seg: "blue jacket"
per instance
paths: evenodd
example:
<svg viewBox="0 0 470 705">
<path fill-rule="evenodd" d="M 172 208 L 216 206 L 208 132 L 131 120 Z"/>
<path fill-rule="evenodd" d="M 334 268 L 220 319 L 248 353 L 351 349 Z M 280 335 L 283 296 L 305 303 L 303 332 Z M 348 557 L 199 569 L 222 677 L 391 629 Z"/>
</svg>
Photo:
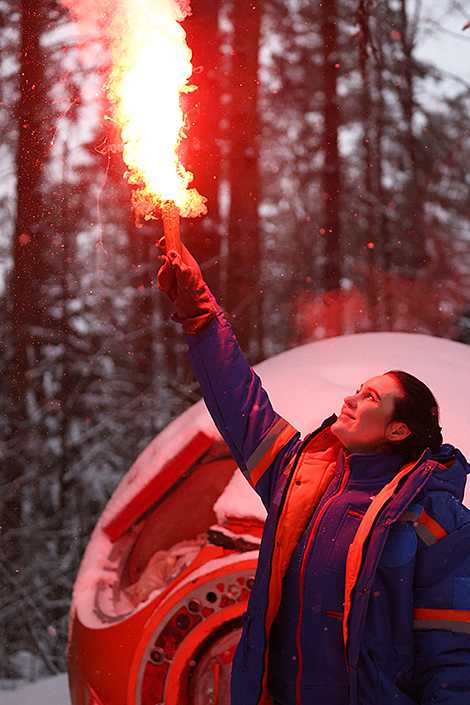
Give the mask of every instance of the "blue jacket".
<svg viewBox="0 0 470 705">
<path fill-rule="evenodd" d="M 461 452 L 446 444 L 435 457 L 428 451 L 416 462 L 400 467 L 400 460 L 388 454 L 347 456 L 330 428 L 335 416 L 302 441 L 298 432 L 274 411 L 257 375 L 250 368 L 222 314 L 217 321 L 197 337 L 187 338 L 191 363 L 212 417 L 240 467 L 268 510 L 255 581 L 245 617 L 244 630 L 232 665 L 232 705 L 262 705 L 278 702 L 288 705 L 410 705 L 414 704 L 465 705 L 470 704 L 470 512 L 461 504 L 468 466 Z"/>
</svg>

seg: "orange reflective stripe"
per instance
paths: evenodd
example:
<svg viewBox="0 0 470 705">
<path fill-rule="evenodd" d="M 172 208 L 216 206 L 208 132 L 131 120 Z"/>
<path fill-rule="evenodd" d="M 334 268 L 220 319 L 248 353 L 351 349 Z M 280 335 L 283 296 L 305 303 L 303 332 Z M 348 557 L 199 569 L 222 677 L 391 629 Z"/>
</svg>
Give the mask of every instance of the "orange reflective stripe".
<svg viewBox="0 0 470 705">
<path fill-rule="evenodd" d="M 419 608 L 414 608 L 414 620 L 427 620 L 450 621 L 470 622 L 470 611 L 464 610 L 441 609 Z"/>
<path fill-rule="evenodd" d="M 418 520 L 421 524 L 427 528 L 436 539 L 438 541 L 444 538 L 448 535 L 442 527 L 430 516 L 423 509 L 421 513 L 418 518 Z"/>
<path fill-rule="evenodd" d="M 407 521 L 412 522 L 412 526 L 418 535 L 425 543 L 429 547 L 433 545 L 448 535 L 442 527 L 429 515 L 428 515 L 423 508 L 419 514 L 411 509 L 412 510 L 407 510 L 400 516 L 400 521 Z"/>
<path fill-rule="evenodd" d="M 449 631 L 457 633 L 465 633 L 470 634 L 470 611 L 462 610 L 416 608 L 414 612 L 413 629 L 417 631 L 428 631 L 432 630 Z"/>
<path fill-rule="evenodd" d="M 253 468 L 250 473 L 249 481 L 252 486 L 255 487 L 258 481 L 273 461 L 278 453 L 298 431 L 292 425 L 287 424 L 284 428 L 275 438 L 267 451 L 260 460 Z"/>
</svg>

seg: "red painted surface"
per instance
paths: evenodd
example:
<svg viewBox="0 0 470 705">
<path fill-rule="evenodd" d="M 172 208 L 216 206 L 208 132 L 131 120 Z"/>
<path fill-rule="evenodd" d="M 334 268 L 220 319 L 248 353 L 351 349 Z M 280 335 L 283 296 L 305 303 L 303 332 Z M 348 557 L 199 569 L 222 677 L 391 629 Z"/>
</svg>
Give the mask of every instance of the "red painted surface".
<svg viewBox="0 0 470 705">
<path fill-rule="evenodd" d="M 181 479 L 182 475 L 207 451 L 214 441 L 202 432 L 198 432 L 194 439 L 161 470 L 128 504 L 124 509 L 102 529 L 114 542 L 121 537 L 131 526 L 145 514 L 159 498 Z"/>
</svg>

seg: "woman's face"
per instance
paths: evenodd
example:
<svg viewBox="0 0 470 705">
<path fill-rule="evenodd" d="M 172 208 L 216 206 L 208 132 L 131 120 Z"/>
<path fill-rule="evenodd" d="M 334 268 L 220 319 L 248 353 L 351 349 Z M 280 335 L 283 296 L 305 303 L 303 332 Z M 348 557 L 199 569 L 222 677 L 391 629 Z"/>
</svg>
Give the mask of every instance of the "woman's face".
<svg viewBox="0 0 470 705">
<path fill-rule="evenodd" d="M 390 444 L 404 439 L 410 432 L 406 424 L 401 422 L 391 421 L 396 397 L 401 396 L 403 391 L 393 376 L 389 375 L 382 375 L 370 379 L 361 386 L 354 395 L 345 397 L 341 412 L 337 420 L 332 426 L 332 431 L 345 447 L 348 453 L 368 453 L 377 452 L 388 448 Z"/>
</svg>

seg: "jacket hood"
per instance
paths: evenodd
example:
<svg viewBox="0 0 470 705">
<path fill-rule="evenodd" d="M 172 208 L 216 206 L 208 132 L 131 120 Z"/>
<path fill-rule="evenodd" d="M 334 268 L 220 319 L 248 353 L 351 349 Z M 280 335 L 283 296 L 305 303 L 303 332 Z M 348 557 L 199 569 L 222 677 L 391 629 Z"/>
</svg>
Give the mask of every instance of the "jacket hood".
<svg viewBox="0 0 470 705">
<path fill-rule="evenodd" d="M 426 451 L 424 458 L 426 460 L 430 459 L 438 463 L 432 473 L 426 487 L 427 491 L 434 490 L 447 490 L 461 501 L 463 500 L 467 474 L 470 472 L 470 466 L 461 451 L 449 444 L 443 444 L 438 453 L 432 454 L 430 450 Z"/>
</svg>

